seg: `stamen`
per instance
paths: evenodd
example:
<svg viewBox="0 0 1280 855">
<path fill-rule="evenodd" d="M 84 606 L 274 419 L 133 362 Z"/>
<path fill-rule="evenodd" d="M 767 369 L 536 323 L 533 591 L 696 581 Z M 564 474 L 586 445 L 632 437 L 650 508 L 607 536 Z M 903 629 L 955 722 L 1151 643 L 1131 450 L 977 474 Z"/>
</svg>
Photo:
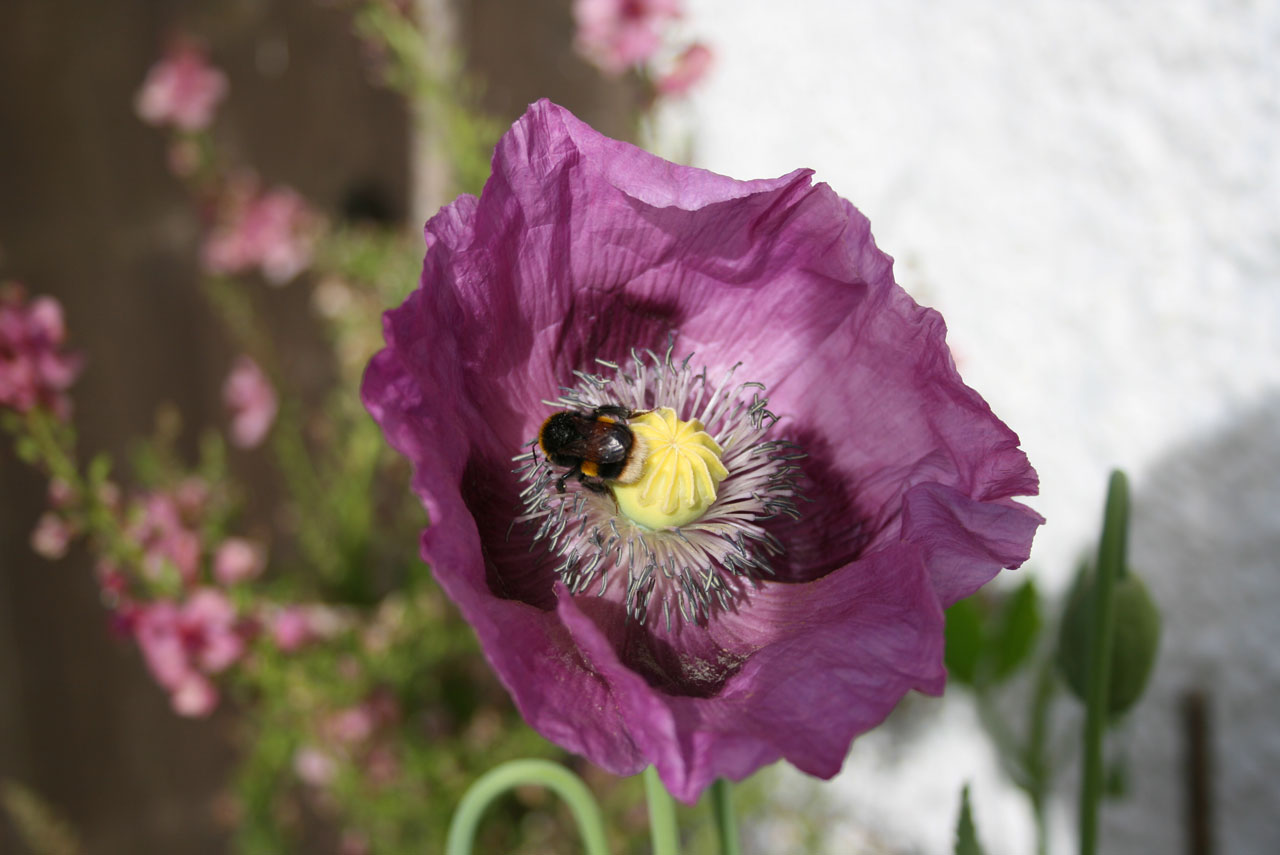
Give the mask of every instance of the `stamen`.
<svg viewBox="0 0 1280 855">
<path fill-rule="evenodd" d="M 651 616 L 670 631 L 675 620 L 705 622 L 715 610 L 730 609 L 742 585 L 728 582 L 735 577 L 753 585 L 773 575 L 772 560 L 782 553 L 782 544 L 760 524 L 776 515 L 799 516 L 796 460 L 804 456 L 792 442 L 767 436 L 779 418 L 768 410 L 763 384 L 733 379 L 741 363 L 732 366 L 713 385 L 705 368 L 691 369 L 692 354 L 673 362 L 674 336 L 663 354 L 633 350 L 628 364 L 595 360 L 610 376 L 574 371 L 578 386 L 564 388 L 550 406 L 588 414 L 600 406 L 639 413 L 626 421 L 638 445 L 645 450 L 640 476 L 624 478 L 631 483 L 607 482 L 610 492 L 591 490 L 574 478 L 565 482 L 563 494 L 556 487 L 565 470 L 552 465 L 543 454 L 522 449 L 516 472 L 525 485 L 520 495 L 524 510 L 515 519 L 534 528 L 533 547 L 539 547 L 571 592 L 578 595 L 593 587 L 602 596 L 615 586 L 628 617 L 645 623 Z M 661 600 L 661 609 L 650 609 L 653 596 Z"/>
</svg>

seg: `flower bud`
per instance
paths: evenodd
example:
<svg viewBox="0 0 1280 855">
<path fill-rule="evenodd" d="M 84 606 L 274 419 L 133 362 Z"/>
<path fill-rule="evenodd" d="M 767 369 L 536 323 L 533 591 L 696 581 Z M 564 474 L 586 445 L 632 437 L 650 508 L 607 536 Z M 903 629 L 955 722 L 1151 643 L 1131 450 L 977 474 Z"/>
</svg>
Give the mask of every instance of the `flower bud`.
<svg viewBox="0 0 1280 855">
<path fill-rule="evenodd" d="M 1109 715 L 1116 716 L 1125 713 L 1139 700 L 1148 681 L 1157 656 L 1161 627 L 1160 615 L 1143 582 L 1131 570 L 1114 581 L 1114 628 L 1107 707 Z M 1083 701 L 1087 698 L 1096 596 L 1096 574 L 1091 570 L 1082 570 L 1070 595 L 1064 613 L 1059 638 L 1058 665 L 1073 693 Z"/>
</svg>

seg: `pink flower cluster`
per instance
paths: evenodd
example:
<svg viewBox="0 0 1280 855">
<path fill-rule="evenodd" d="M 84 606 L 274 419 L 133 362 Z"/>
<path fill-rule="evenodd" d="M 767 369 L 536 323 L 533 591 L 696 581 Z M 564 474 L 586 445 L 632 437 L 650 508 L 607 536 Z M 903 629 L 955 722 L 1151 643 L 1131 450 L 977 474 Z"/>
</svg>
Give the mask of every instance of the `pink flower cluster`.
<svg viewBox="0 0 1280 855">
<path fill-rule="evenodd" d="M 235 608 L 225 594 L 214 588 L 202 587 L 194 590 L 180 603 L 168 600 L 158 600 L 136 608 L 133 617 L 133 632 L 153 677 L 169 692 L 173 709 L 183 716 L 204 716 L 212 712 L 218 701 L 218 691 L 209 677 L 224 670 L 241 658 L 245 652 L 248 627 L 239 619 Z"/>
<path fill-rule="evenodd" d="M 115 485 L 107 481 L 99 490 L 99 501 L 118 519 L 124 539 L 138 547 L 137 562 L 120 563 L 105 557 L 98 562 L 97 574 L 105 605 L 112 610 L 115 630 L 137 642 L 150 673 L 169 694 L 174 711 L 183 716 L 206 716 L 217 706 L 219 694 L 213 678 L 244 658 L 254 638 L 264 638 L 285 654 L 339 635 L 353 626 L 350 616 L 330 606 L 312 603 L 234 605 L 229 592 L 261 575 L 267 563 L 263 544 L 238 536 L 222 538 L 214 549 L 202 530 L 217 498 L 206 481 L 193 476 L 169 489 L 151 490 L 124 504 Z M 55 479 L 49 487 L 50 510 L 41 517 L 31 537 L 33 549 L 52 560 L 63 555 L 80 525 L 77 514 L 83 500 L 70 485 Z M 386 702 L 373 700 L 341 712 L 325 725 L 338 741 L 361 741 L 388 720 Z"/>
<path fill-rule="evenodd" d="M 208 490 L 200 479 L 191 479 L 173 492 L 158 491 L 147 494 L 140 500 L 134 520 L 126 530 L 130 538 L 142 547 L 144 554 L 142 569 L 147 578 L 153 582 L 162 581 L 170 570 L 175 571 L 184 585 L 194 585 L 198 579 L 203 542 L 193 525 L 201 515 Z"/>
<path fill-rule="evenodd" d="M 276 610 L 268 620 L 270 636 L 278 649 L 286 653 L 292 653 L 310 644 L 336 636 L 351 626 L 349 618 L 337 609 L 321 604 L 290 604 Z"/>
<path fill-rule="evenodd" d="M 618 74 L 651 58 L 661 45 L 661 28 L 681 15 L 680 0 L 574 0 L 573 13 L 577 27 L 576 42 L 580 52 L 607 73 Z"/>
<path fill-rule="evenodd" d="M 579 52 L 607 74 L 616 75 L 653 59 L 663 46 L 662 30 L 682 15 L 681 0 L 575 0 L 573 12 L 577 29 L 576 45 Z M 654 87 L 658 95 L 681 96 L 705 76 L 711 65 L 712 51 L 704 44 L 696 42 L 683 50 L 676 58 L 671 68 L 656 76 Z"/>
<path fill-rule="evenodd" d="M 687 94 L 690 89 L 705 77 L 711 66 L 714 58 L 711 49 L 702 43 L 696 42 L 687 48 L 677 57 L 673 68 L 658 78 L 655 85 L 660 94 L 672 97 L 678 97 Z"/>
<path fill-rule="evenodd" d="M 274 388 L 260 367 L 250 357 L 241 355 L 223 385 L 223 399 L 232 416 L 231 439 L 236 446 L 247 449 L 258 446 L 267 435 L 277 414 L 278 402 Z"/>
<path fill-rule="evenodd" d="M 185 716 L 205 716 L 215 708 L 219 695 L 211 677 L 222 672 L 244 656 L 249 641 L 258 632 L 258 620 L 239 613 L 224 590 L 205 581 L 209 577 L 219 585 L 230 588 L 258 577 L 266 566 L 265 548 L 240 536 L 224 539 L 211 554 L 198 527 L 209 509 L 210 489 L 202 479 L 192 477 L 172 489 L 151 491 L 135 501 L 124 534 L 141 548 L 141 572 L 148 584 L 162 591 L 176 589 L 178 593 L 150 599 L 134 599 L 129 576 L 113 564 L 105 563 L 99 567 L 100 582 L 109 603 L 116 606 L 121 628 L 138 642 L 149 670 L 160 685 L 169 692 L 174 711 Z"/>
<path fill-rule="evenodd" d="M 318 736 L 327 746 L 303 745 L 294 756 L 294 769 L 300 780 L 313 787 L 322 788 L 331 783 L 337 771 L 339 757 L 358 763 L 367 779 L 375 785 L 391 783 L 400 772 L 400 762 L 385 737 L 401 717 L 400 706 L 393 694 L 383 688 L 372 692 L 360 703 L 333 711 L 319 721 Z"/>
<path fill-rule="evenodd" d="M 255 179 L 243 177 L 233 182 L 224 203 L 221 219 L 205 240 L 202 258 L 205 269 L 213 274 L 242 274 L 258 268 L 271 284 L 285 285 L 311 265 L 315 217 L 301 196 L 290 188 L 276 188 L 261 192 Z"/>
<path fill-rule="evenodd" d="M 11 408 L 23 413 L 42 406 L 64 419 L 70 414 L 70 401 L 65 393 L 79 373 L 81 362 L 78 357 L 61 352 L 66 334 L 61 306 L 54 298 L 43 296 L 26 302 L 24 289 L 14 282 L 0 286 L 0 408 Z"/>
<path fill-rule="evenodd" d="M 169 125 L 183 131 L 194 132 L 208 128 L 218 105 L 228 92 L 228 82 L 224 73 L 208 64 L 203 51 L 198 47 L 187 42 L 178 42 L 171 46 L 165 57 L 151 67 L 135 100 L 136 113 L 147 123 L 159 126 Z"/>
</svg>

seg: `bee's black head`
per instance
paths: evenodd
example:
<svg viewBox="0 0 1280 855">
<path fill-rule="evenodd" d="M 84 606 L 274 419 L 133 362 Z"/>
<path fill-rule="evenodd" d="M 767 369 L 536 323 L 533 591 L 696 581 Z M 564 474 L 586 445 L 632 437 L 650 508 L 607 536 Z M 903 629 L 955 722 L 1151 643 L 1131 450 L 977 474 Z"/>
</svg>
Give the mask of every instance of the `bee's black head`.
<svg viewBox="0 0 1280 855">
<path fill-rule="evenodd" d="M 539 434 L 539 443 L 544 453 L 550 458 L 557 457 L 565 447 L 579 438 L 581 434 L 579 423 L 583 417 L 575 413 L 567 411 L 563 411 L 554 414 L 544 422 Z"/>
</svg>

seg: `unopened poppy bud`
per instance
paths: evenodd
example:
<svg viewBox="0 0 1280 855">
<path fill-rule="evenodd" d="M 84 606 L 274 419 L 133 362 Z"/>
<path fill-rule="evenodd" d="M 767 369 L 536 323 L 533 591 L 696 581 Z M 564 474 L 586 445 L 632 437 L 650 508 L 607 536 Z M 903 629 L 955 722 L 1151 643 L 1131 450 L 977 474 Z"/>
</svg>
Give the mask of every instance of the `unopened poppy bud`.
<svg viewBox="0 0 1280 855">
<path fill-rule="evenodd" d="M 1114 582 L 1114 609 L 1115 625 L 1112 648 L 1107 708 L 1110 715 L 1117 716 L 1126 712 L 1139 700 L 1146 686 L 1157 656 L 1161 627 L 1160 614 L 1141 579 L 1130 570 Z M 1071 593 L 1064 613 L 1059 640 L 1058 664 L 1072 692 L 1083 701 L 1087 697 L 1096 591 L 1096 573 L 1088 571 L 1082 573 Z"/>
</svg>

